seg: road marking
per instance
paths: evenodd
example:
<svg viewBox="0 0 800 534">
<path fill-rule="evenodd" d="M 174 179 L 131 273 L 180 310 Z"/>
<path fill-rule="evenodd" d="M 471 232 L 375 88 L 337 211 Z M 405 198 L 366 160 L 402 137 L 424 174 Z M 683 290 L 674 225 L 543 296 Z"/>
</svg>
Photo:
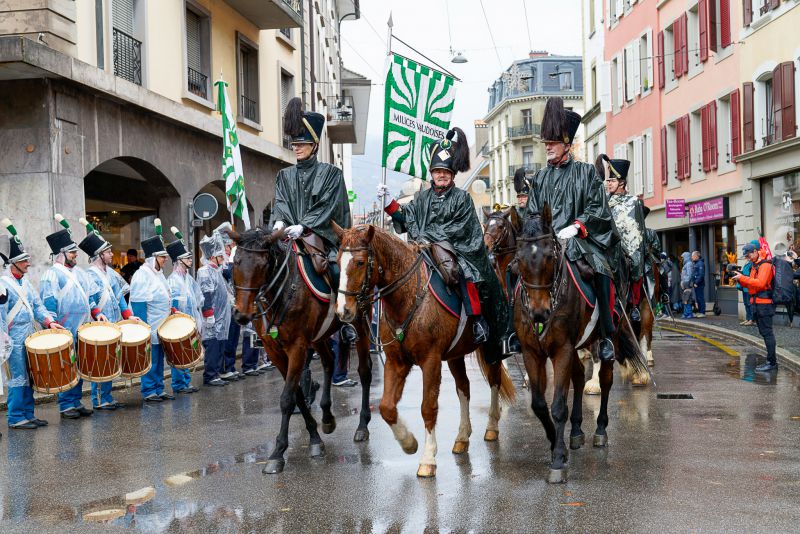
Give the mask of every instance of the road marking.
<svg viewBox="0 0 800 534">
<path fill-rule="evenodd" d="M 717 348 L 732 357 L 739 357 L 740 353 L 727 346 L 722 343 L 699 334 L 675 328 L 660 326 L 661 329 L 690 336 L 709 344 Z"/>
</svg>

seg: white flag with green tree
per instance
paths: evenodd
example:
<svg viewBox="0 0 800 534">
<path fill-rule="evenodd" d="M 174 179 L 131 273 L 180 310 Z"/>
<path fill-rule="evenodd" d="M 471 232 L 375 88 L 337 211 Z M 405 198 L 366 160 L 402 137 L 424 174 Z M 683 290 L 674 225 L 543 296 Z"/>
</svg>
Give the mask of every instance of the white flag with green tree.
<svg viewBox="0 0 800 534">
<path fill-rule="evenodd" d="M 226 201 L 230 213 L 240 218 L 243 222 L 246 230 L 250 230 L 250 223 L 246 200 L 242 161 L 236 124 L 227 94 L 227 83 L 221 79 L 215 83 L 218 90 L 218 100 L 217 107 L 222 116 L 223 136 L 222 176 L 225 181 Z"/>
<path fill-rule="evenodd" d="M 383 148 L 383 167 L 426 180 L 430 158 L 429 146 L 435 142 L 444 138 L 449 127 L 454 104 L 455 91 L 454 78 L 396 54 L 390 56 L 385 88 L 385 114 Z"/>
</svg>

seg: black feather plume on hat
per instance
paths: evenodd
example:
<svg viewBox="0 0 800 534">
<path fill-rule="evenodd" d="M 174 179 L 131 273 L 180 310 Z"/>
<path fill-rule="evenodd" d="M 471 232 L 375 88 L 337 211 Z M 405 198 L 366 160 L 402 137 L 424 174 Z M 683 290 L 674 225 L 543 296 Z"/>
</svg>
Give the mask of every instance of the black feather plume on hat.
<svg viewBox="0 0 800 534">
<path fill-rule="evenodd" d="M 526 177 L 526 169 L 522 167 L 516 170 L 513 178 L 514 188 L 516 193 L 519 194 L 522 192 L 524 194 L 528 194 L 529 186 Z"/>
<path fill-rule="evenodd" d="M 609 158 L 604 154 L 600 154 L 597 158 L 594 165 L 595 165 L 596 174 L 600 180 L 605 180 L 605 173 L 606 169 L 604 163 Z"/>
<path fill-rule="evenodd" d="M 547 101 L 544 112 L 541 127 L 541 139 L 547 141 L 551 141 L 568 142 L 564 139 L 568 134 L 568 125 L 562 97 L 550 97 Z"/>
<path fill-rule="evenodd" d="M 288 135 L 292 137 L 301 136 L 305 130 L 303 122 L 303 107 L 302 100 L 298 97 L 294 97 L 288 103 L 285 110 L 283 120 L 283 126 L 284 134 Z"/>
<path fill-rule="evenodd" d="M 447 139 L 453 140 L 453 134 L 455 134 L 455 139 L 453 142 L 453 170 L 456 172 L 467 172 L 470 168 L 470 153 L 467 138 L 464 132 L 459 127 L 455 127 L 447 133 Z"/>
</svg>

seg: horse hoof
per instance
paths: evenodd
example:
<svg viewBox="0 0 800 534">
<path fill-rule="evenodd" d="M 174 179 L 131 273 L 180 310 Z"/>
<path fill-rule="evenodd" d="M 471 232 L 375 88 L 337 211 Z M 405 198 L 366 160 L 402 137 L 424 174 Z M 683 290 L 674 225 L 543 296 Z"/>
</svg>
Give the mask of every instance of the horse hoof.
<svg viewBox="0 0 800 534">
<path fill-rule="evenodd" d="M 408 443 L 401 443 L 402 450 L 407 454 L 412 455 L 416 453 L 418 449 L 418 443 L 416 439 L 413 435 L 410 435 L 410 440 L 407 439 Z"/>
<path fill-rule="evenodd" d="M 488 442 L 493 442 L 498 440 L 499 435 L 499 431 L 493 430 L 486 430 L 484 437 L 484 440 Z"/>
<path fill-rule="evenodd" d="M 325 422 L 322 423 L 322 432 L 325 434 L 330 434 L 334 431 L 336 427 L 336 423 L 335 419 L 332 421 L 327 423 Z"/>
<path fill-rule="evenodd" d="M 608 436 L 606 435 L 601 435 L 595 434 L 593 437 L 593 446 L 599 448 L 606 447 L 608 443 Z"/>
<path fill-rule="evenodd" d="M 369 436 L 370 436 L 369 430 L 365 429 L 357 429 L 354 436 L 354 442 L 364 442 L 369 440 Z"/>
<path fill-rule="evenodd" d="M 654 360 L 652 359 L 648 359 L 647 362 L 647 366 L 650 367 L 654 367 Z"/>
<path fill-rule="evenodd" d="M 591 395 L 600 395 L 601 393 L 601 389 L 599 385 L 600 384 L 597 384 L 587 383 L 584 389 L 584 394 Z"/>
<path fill-rule="evenodd" d="M 262 470 L 262 474 L 277 474 L 283 472 L 285 465 L 285 460 L 281 458 L 281 459 L 269 459 Z"/>
<path fill-rule="evenodd" d="M 642 378 L 636 378 L 633 379 L 631 383 L 632 387 L 644 387 L 648 385 L 649 381 L 646 377 Z"/>
<path fill-rule="evenodd" d="M 469 448 L 469 441 L 455 441 L 452 451 L 453 454 L 462 454 L 467 452 Z"/>
<path fill-rule="evenodd" d="M 426 464 L 420 464 L 419 468 L 416 475 L 420 478 L 431 478 L 435 477 L 436 473 L 436 465 Z"/>
<path fill-rule="evenodd" d="M 567 468 L 557 469 L 553 469 L 551 468 L 548 475 L 547 482 L 550 484 L 562 484 L 567 482 Z"/>
<path fill-rule="evenodd" d="M 322 457 L 325 455 L 325 448 L 324 443 L 320 442 L 321 443 L 314 443 L 310 444 L 309 449 L 309 456 L 313 458 Z"/>
<path fill-rule="evenodd" d="M 576 436 L 570 436 L 570 446 L 569 444 L 570 449 L 575 450 L 581 448 L 585 443 L 585 434 L 581 434 Z"/>
</svg>

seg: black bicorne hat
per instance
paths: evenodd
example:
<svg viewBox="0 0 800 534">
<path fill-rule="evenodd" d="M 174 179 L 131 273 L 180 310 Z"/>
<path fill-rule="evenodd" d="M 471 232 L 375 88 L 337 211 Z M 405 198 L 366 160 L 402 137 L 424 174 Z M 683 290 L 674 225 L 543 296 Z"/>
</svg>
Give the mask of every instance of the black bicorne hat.
<svg viewBox="0 0 800 534">
<path fill-rule="evenodd" d="M 170 257 L 172 262 L 174 263 L 181 259 L 189 258 L 192 255 L 187 250 L 183 241 L 183 236 L 177 227 L 172 226 L 171 229 L 172 233 L 176 236 L 177 240 L 166 245 L 166 250 Z"/>
<path fill-rule="evenodd" d="M 470 167 L 468 142 L 466 136 L 462 130 L 456 127 L 448 131 L 444 139 L 438 141 L 431 145 L 430 150 L 431 157 L 430 158 L 429 170 L 432 171 L 436 169 L 445 169 L 455 173 L 468 171 Z"/>
<path fill-rule="evenodd" d="M 19 237 L 16 229 L 10 219 L 6 218 L 0 222 L 8 231 L 11 236 L 9 240 L 8 254 L 3 253 L 2 256 L 4 261 L 8 263 L 14 263 L 30 259 L 30 255 L 26 252 L 22 243 Z"/>
<path fill-rule="evenodd" d="M 79 249 L 72 239 L 70 227 L 66 219 L 60 214 L 55 214 L 55 220 L 64 228 L 47 236 L 46 239 L 53 255 L 56 255 L 60 253 L 74 251 Z"/>
<path fill-rule="evenodd" d="M 611 159 L 605 154 L 599 154 L 596 165 L 596 169 L 599 171 L 603 169 L 602 161 L 605 161 L 608 165 L 608 171 L 610 175 L 618 179 L 618 180 L 627 182 L 627 178 L 630 166 L 630 161 L 623 159 Z M 605 173 L 600 177 L 605 178 Z"/>
<path fill-rule="evenodd" d="M 112 244 L 106 241 L 91 223 L 90 223 L 84 218 L 80 218 L 79 222 L 85 226 L 87 230 L 87 235 L 77 246 L 91 258 L 95 257 L 104 251 L 111 248 Z"/>
<path fill-rule="evenodd" d="M 526 177 L 526 168 L 520 168 L 515 171 L 514 177 L 514 188 L 517 195 L 529 195 L 530 191 L 530 183 Z"/>
<path fill-rule="evenodd" d="M 562 142 L 566 144 L 572 144 L 581 122 L 581 115 L 573 111 L 564 109 L 562 97 L 549 97 L 545 109 L 541 127 L 541 137 L 543 141 L 556 142 Z"/>
<path fill-rule="evenodd" d="M 286 108 L 283 119 L 283 126 L 284 134 L 290 136 L 292 143 L 310 143 L 319 144 L 321 139 L 325 121 L 325 117 L 322 114 L 314 112 L 304 112 L 302 108 L 302 100 L 296 96 L 290 100 Z"/>
<path fill-rule="evenodd" d="M 161 219 L 156 218 L 154 221 L 156 235 L 142 241 L 141 246 L 145 254 L 145 258 L 149 258 L 153 256 L 162 256 L 167 255 L 167 251 L 165 250 L 162 235 Z"/>
</svg>

